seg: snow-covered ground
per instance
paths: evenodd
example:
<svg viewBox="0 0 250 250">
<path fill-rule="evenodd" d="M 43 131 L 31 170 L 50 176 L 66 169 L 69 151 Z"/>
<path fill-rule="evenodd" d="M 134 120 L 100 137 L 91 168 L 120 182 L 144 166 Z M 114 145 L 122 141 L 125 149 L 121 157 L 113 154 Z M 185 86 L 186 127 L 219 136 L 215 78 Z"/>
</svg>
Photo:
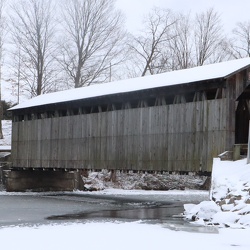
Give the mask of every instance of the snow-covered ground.
<svg viewBox="0 0 250 250">
<path fill-rule="evenodd" d="M 169 230 L 160 225 L 150 225 L 137 222 L 125 223 L 94 222 L 83 224 L 72 224 L 32 227 L 22 227 L 6 228 L 0 229 L 0 243 L 1 249 L 17 250 L 54 250 L 58 249 L 63 250 L 75 249 L 108 250 L 129 250 L 147 250 L 170 249 L 181 250 L 185 249 L 192 250 L 207 250 L 216 249 L 225 250 L 234 249 L 249 250 L 250 246 L 249 237 L 250 229 L 244 230 L 220 229 L 219 234 L 208 234 L 192 233 Z"/>
</svg>

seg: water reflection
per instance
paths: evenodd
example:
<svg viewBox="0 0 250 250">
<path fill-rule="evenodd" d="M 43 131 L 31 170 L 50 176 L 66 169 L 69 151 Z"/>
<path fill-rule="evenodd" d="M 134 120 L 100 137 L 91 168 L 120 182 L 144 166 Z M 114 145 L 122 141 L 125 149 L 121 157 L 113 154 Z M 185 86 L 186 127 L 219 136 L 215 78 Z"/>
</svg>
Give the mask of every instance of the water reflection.
<svg viewBox="0 0 250 250">
<path fill-rule="evenodd" d="M 132 209 L 116 210 L 106 210 L 95 212 L 70 214 L 51 216 L 46 219 L 51 220 L 64 220 L 85 219 L 94 219 L 98 218 L 113 219 L 117 219 L 138 220 L 159 220 L 168 218 L 172 217 L 173 213 L 172 209 L 173 210 L 177 213 L 181 211 L 178 210 L 180 210 L 178 206 L 174 207 L 167 207 L 163 206 L 165 207 L 148 207 Z"/>
<path fill-rule="evenodd" d="M 153 224 L 160 223 L 164 227 L 173 230 L 177 231 L 181 231 L 201 233 L 218 233 L 217 229 L 213 227 L 206 227 L 198 225 L 192 224 L 185 220 L 180 216 L 172 216 L 175 215 L 180 215 L 182 209 L 178 206 L 161 206 L 159 207 L 148 207 L 132 209 L 114 210 L 107 210 L 95 212 L 70 214 L 61 215 L 55 216 L 51 216 L 46 219 L 51 220 L 70 220 L 68 221 L 77 220 L 92 220 L 101 219 L 106 221 L 110 220 L 119 220 L 126 221 L 141 220 L 142 223 Z"/>
</svg>

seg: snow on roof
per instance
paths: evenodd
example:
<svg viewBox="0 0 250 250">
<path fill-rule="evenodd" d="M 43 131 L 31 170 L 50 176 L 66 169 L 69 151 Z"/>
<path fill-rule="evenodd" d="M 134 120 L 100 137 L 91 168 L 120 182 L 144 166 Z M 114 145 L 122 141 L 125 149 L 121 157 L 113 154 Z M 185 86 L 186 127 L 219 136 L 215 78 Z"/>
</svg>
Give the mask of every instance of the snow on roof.
<svg viewBox="0 0 250 250">
<path fill-rule="evenodd" d="M 121 93 L 131 92 L 141 90 L 174 85 L 213 79 L 221 78 L 225 78 L 237 71 L 250 65 L 250 58 L 244 58 L 235 60 L 202 66 L 187 69 L 168 72 L 160 74 L 117 81 L 101 84 L 97 84 L 85 87 L 56 92 L 42 95 L 35 97 L 12 108 L 9 110 L 14 110 L 50 104 L 90 98 Z"/>
</svg>

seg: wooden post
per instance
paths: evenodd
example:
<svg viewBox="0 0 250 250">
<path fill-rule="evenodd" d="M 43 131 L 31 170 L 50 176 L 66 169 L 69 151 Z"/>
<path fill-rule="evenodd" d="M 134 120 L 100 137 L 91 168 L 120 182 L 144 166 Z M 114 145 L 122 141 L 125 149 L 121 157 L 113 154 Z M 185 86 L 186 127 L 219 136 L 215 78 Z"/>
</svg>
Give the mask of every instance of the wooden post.
<svg viewBox="0 0 250 250">
<path fill-rule="evenodd" d="M 248 141 L 248 145 L 247 158 L 247 164 L 249 164 L 250 162 L 250 121 L 249 124 L 249 128 Z"/>
<path fill-rule="evenodd" d="M 235 144 L 233 150 L 233 161 L 236 161 L 240 159 L 241 144 Z"/>
</svg>

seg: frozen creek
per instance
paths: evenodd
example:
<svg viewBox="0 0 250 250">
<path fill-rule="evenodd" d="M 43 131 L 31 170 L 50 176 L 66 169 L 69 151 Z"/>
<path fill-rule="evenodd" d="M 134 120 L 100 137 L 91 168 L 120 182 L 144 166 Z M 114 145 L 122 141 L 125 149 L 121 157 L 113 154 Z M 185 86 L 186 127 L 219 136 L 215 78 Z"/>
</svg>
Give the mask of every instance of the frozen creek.
<svg viewBox="0 0 250 250">
<path fill-rule="evenodd" d="M 208 191 L 135 191 L 113 190 L 95 192 L 59 192 L 37 193 L 12 193 L 0 192 L 0 210 L 1 216 L 0 227 L 19 226 L 29 226 L 51 224 L 72 223 L 70 222 L 84 223 L 94 221 L 118 221 L 127 222 L 140 220 L 142 223 L 155 224 L 160 224 L 166 227 L 176 230 L 197 230 L 195 231 L 209 230 L 199 226 L 200 227 L 191 225 L 179 216 L 183 211 L 183 204 L 188 202 L 197 203 L 208 199 Z"/>
</svg>

